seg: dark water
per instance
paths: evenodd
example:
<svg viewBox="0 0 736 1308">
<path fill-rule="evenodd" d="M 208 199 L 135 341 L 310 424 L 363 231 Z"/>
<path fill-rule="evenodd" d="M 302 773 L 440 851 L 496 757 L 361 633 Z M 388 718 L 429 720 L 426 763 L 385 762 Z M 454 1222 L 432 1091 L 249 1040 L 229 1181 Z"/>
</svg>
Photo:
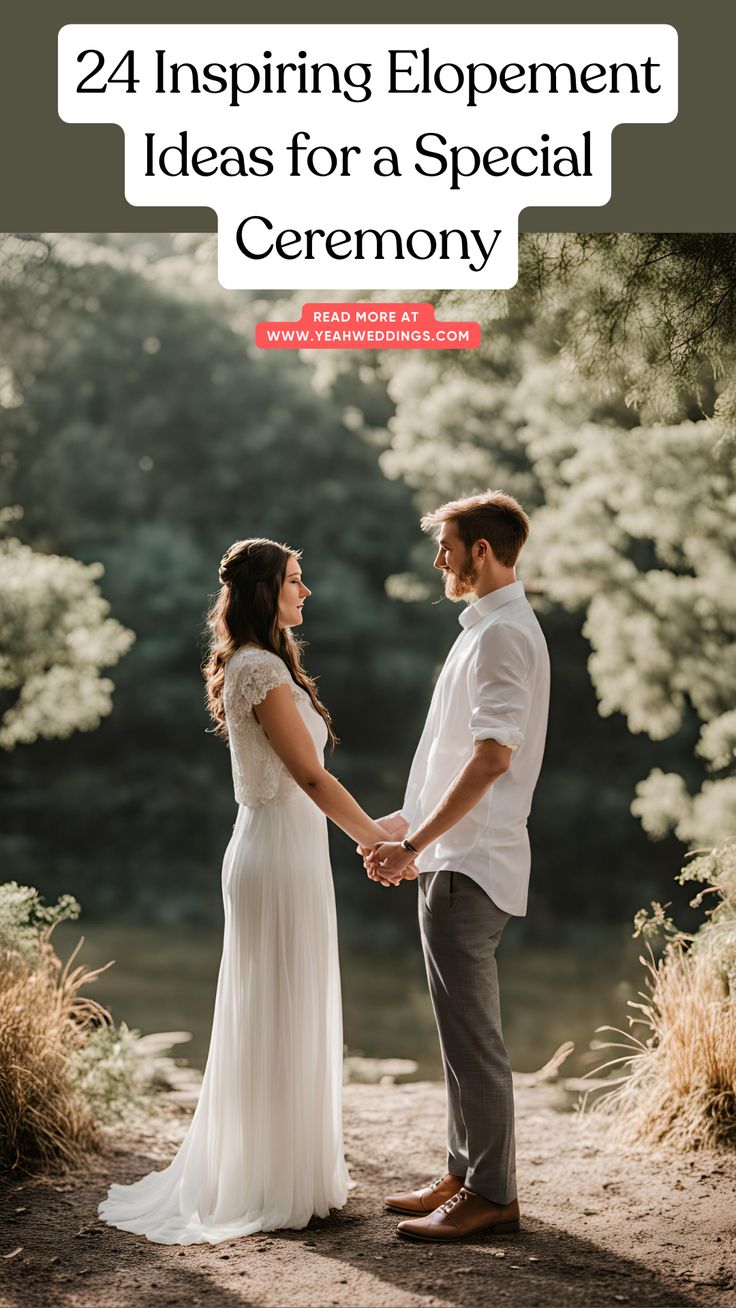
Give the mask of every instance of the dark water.
<svg viewBox="0 0 736 1308">
<path fill-rule="evenodd" d="M 643 970 L 637 960 L 641 945 L 631 940 L 630 928 L 579 928 L 574 935 L 544 943 L 531 939 L 525 923 L 517 920 L 508 925 L 498 957 L 505 1038 L 514 1071 L 536 1071 L 564 1040 L 574 1040 L 577 1050 L 564 1066 L 570 1075 L 578 1075 L 600 1064 L 606 1055 L 589 1049 L 597 1025 L 625 1026 L 627 1001 L 643 985 Z M 200 1068 L 206 1059 L 221 943 L 219 931 L 205 929 L 82 922 L 63 925 L 53 934 L 57 952 L 65 959 L 82 933 L 86 937 L 79 959 L 94 967 L 114 958 L 115 962 L 89 992 L 110 1008 L 115 1019 L 144 1032 L 185 1029 L 194 1039 L 177 1051 Z M 353 949 L 343 938 L 341 945 L 345 1041 L 350 1050 L 371 1057 L 397 1057 L 415 1060 L 419 1078 L 441 1078 L 441 1067 L 434 1023 L 418 943 L 384 955 Z"/>
</svg>

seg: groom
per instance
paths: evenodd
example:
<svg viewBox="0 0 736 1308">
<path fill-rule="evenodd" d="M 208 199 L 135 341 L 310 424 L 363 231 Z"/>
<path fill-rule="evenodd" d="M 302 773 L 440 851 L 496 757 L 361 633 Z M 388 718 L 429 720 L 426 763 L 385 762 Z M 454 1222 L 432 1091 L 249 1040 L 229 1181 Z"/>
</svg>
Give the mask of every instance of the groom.
<svg viewBox="0 0 736 1308">
<path fill-rule="evenodd" d="M 516 1191 L 512 1075 L 502 1037 L 495 953 L 507 921 L 526 912 L 530 857 L 526 822 L 544 751 L 549 695 L 549 659 L 542 631 L 515 572 L 516 561 L 529 532 L 529 519 L 516 500 L 498 490 L 447 503 L 421 519 L 422 530 L 435 532 L 438 547 L 434 565 L 443 572 L 445 595 L 453 600 L 475 597 L 459 615 L 461 630 L 440 674 L 410 773 L 403 808 L 380 821 L 394 838 L 363 852 L 369 875 L 387 885 L 419 873 L 419 912 L 422 944 L 443 1059 L 448 1101 L 448 1171 L 444 1177 L 417 1190 L 386 1197 L 386 1207 L 407 1217 L 397 1225 L 400 1235 L 428 1241 L 454 1241 L 485 1231 L 518 1231 L 519 1211 Z"/>
</svg>

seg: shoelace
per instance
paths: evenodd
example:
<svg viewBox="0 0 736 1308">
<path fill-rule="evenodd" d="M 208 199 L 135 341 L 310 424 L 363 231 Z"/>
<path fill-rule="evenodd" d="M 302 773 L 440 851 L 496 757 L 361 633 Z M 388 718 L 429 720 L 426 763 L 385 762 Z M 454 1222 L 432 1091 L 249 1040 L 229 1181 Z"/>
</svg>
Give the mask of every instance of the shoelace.
<svg viewBox="0 0 736 1308">
<path fill-rule="evenodd" d="M 449 1214 L 453 1208 L 464 1202 L 467 1197 L 467 1192 L 463 1189 L 461 1189 L 447 1201 L 440 1206 L 440 1211 L 446 1214 Z"/>
<path fill-rule="evenodd" d="M 438 1178 L 429 1184 L 427 1188 L 428 1191 L 431 1191 L 437 1188 L 445 1179 L 444 1175 L 443 1177 Z"/>
</svg>

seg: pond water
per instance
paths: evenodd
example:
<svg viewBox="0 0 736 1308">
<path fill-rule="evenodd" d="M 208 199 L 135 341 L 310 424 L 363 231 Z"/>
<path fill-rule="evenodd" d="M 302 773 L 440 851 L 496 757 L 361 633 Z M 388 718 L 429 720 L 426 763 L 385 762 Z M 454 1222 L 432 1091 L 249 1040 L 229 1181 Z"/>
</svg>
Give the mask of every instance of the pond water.
<svg viewBox="0 0 736 1308">
<path fill-rule="evenodd" d="M 542 1066 L 564 1040 L 575 1041 L 575 1054 L 564 1064 L 568 1075 L 579 1075 L 605 1062 L 606 1052 L 589 1048 L 599 1025 L 626 1026 L 626 1001 L 644 986 L 639 943 L 631 939 L 630 928 L 579 927 L 573 934 L 541 943 L 530 936 L 527 924 L 517 919 L 508 925 L 498 956 L 505 1038 L 514 1070 L 532 1072 Z M 84 921 L 64 924 L 53 933 L 57 952 L 65 959 L 82 933 L 86 938 L 78 959 L 91 967 L 116 960 L 89 992 L 111 1009 L 114 1018 L 144 1032 L 176 1030 L 191 1031 L 192 1040 L 176 1052 L 201 1069 L 206 1059 L 221 943 L 220 933 L 211 927 L 201 929 Z M 418 941 L 389 953 L 375 954 L 341 942 L 345 1042 L 351 1052 L 371 1057 L 411 1059 L 418 1064 L 418 1079 L 440 1079 L 442 1072 L 434 1023 Z"/>
</svg>

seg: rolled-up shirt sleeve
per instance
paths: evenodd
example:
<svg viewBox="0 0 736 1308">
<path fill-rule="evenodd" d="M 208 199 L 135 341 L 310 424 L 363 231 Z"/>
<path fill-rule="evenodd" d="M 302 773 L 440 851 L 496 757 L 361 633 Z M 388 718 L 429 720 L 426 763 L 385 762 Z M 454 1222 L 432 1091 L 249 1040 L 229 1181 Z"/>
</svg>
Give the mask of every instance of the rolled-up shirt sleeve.
<svg viewBox="0 0 736 1308">
<path fill-rule="evenodd" d="M 524 634 L 520 629 L 509 624 L 497 622 L 491 624 L 480 639 L 470 673 L 470 692 L 473 709 L 469 725 L 474 742 L 492 739 L 514 751 L 523 743 L 530 707 L 530 693 L 528 677 L 530 650 Z"/>
</svg>

